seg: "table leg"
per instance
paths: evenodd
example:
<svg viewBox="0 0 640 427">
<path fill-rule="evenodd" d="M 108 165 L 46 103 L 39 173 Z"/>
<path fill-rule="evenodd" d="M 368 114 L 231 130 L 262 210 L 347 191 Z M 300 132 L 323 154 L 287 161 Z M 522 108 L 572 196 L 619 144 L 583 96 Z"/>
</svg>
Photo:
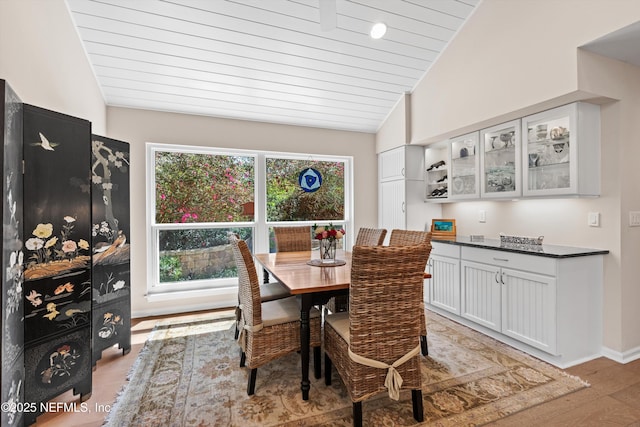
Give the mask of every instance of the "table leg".
<svg viewBox="0 0 640 427">
<path fill-rule="evenodd" d="M 312 294 L 301 294 L 300 330 L 301 350 L 302 378 L 301 385 L 302 397 L 304 401 L 309 399 L 310 382 L 309 379 L 309 364 L 310 354 L 309 350 L 310 346 L 310 324 L 309 322 L 310 312 L 312 305 Z"/>
</svg>

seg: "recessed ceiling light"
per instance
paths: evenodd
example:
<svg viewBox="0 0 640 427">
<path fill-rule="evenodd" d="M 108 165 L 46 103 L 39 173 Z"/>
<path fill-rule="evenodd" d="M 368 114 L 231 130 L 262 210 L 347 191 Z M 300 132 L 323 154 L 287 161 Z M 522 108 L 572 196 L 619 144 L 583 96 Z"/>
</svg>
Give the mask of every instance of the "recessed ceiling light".
<svg viewBox="0 0 640 427">
<path fill-rule="evenodd" d="M 378 22 L 373 25 L 370 32 L 370 36 L 374 39 L 379 39 L 383 37 L 386 32 L 387 28 L 387 27 L 384 23 L 380 22 Z"/>
</svg>

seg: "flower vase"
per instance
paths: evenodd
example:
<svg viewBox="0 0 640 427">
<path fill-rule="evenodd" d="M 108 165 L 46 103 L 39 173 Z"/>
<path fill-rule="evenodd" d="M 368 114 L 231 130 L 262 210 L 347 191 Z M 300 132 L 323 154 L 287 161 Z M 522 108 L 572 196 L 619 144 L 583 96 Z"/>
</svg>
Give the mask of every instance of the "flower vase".
<svg viewBox="0 0 640 427">
<path fill-rule="evenodd" d="M 336 250 L 336 240 L 332 239 L 321 239 L 320 242 L 320 256 L 322 263 L 331 264 L 335 264 Z"/>
</svg>

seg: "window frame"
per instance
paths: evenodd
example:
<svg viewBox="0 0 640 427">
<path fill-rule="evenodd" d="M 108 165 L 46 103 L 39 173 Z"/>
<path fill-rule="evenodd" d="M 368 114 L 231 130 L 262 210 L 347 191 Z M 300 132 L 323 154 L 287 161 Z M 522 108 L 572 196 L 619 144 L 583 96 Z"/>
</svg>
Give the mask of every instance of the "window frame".
<svg viewBox="0 0 640 427">
<path fill-rule="evenodd" d="M 269 228 L 276 226 L 307 225 L 311 226 L 318 221 L 266 221 L 267 198 L 266 191 L 266 158 L 273 158 L 299 160 L 304 159 L 316 161 L 338 161 L 344 163 L 344 221 L 331 221 L 346 228 L 345 248 L 350 247 L 349 242 L 353 241 L 353 156 L 326 155 L 270 151 L 261 151 L 213 147 L 205 147 L 147 142 L 145 150 L 146 158 L 147 237 L 147 300 L 162 300 L 206 296 L 228 293 L 230 289 L 237 290 L 237 277 L 228 278 L 159 283 L 159 233 L 164 230 L 203 228 L 220 228 L 241 227 L 252 228 L 253 238 L 253 246 L 251 250 L 255 253 L 269 252 Z M 236 222 L 218 222 L 156 224 L 155 165 L 156 152 L 170 152 L 196 154 L 224 155 L 248 157 L 254 157 L 254 221 Z"/>
</svg>

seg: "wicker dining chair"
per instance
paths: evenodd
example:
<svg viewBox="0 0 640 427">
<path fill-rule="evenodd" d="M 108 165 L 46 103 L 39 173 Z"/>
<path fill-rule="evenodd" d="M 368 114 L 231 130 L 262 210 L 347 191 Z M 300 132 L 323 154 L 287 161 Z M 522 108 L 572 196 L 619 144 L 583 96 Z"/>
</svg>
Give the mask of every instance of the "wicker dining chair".
<svg viewBox="0 0 640 427">
<path fill-rule="evenodd" d="M 361 227 L 358 232 L 355 243 L 355 245 L 366 246 L 378 246 L 382 245 L 387 233 L 386 229 L 367 228 Z M 348 311 L 348 295 L 339 295 L 341 296 L 332 297 L 325 306 L 332 313 Z"/>
<path fill-rule="evenodd" d="M 260 294 L 261 302 L 264 302 L 291 297 L 290 291 L 283 285 L 279 282 L 272 282 L 260 285 Z M 236 318 L 235 339 L 238 339 L 239 333 L 239 323 L 241 319 L 241 311 L 239 297 L 239 292 L 238 294 L 238 304 L 235 310 Z M 235 238 L 239 239 L 238 235 L 234 233 L 231 233 L 227 235 L 229 236 L 233 235 Z"/>
<path fill-rule="evenodd" d="M 247 388 L 247 395 L 254 395 L 257 372 L 257 368 L 280 357 L 300 350 L 300 311 L 296 298 L 292 297 L 261 303 L 260 296 L 260 286 L 253 258 L 245 241 L 239 239 L 235 236 L 229 236 L 238 272 L 241 315 L 241 327 L 238 341 L 242 351 L 241 358 L 241 366 L 247 366 L 250 370 Z M 320 311 L 312 309 L 310 313 L 310 345 L 314 350 L 314 363 L 317 372 L 320 367 L 321 323 Z"/>
<path fill-rule="evenodd" d="M 281 227 L 273 227 L 277 252 L 307 251 L 311 251 L 311 231 L 309 226 L 283 226 Z"/>
<path fill-rule="evenodd" d="M 412 389 L 413 416 L 419 422 L 423 420 L 420 361 L 420 344 L 415 340 L 421 325 L 415 314 L 421 304 L 421 287 L 428 249 L 426 244 L 410 246 L 355 246 L 352 253 L 351 282 L 349 299 L 350 311 L 325 316 L 324 337 L 325 365 L 325 384 L 331 385 L 332 365 L 336 368 L 345 385 L 353 404 L 354 427 L 362 425 L 362 401 L 387 390 L 392 399 L 398 400 L 400 389 Z"/>
<path fill-rule="evenodd" d="M 428 245 L 429 251 L 426 256 L 427 261 L 430 254 L 432 233 L 425 231 L 404 230 L 398 229 L 393 229 L 390 236 L 389 242 L 389 246 L 398 246 L 413 245 L 422 243 L 426 243 Z M 420 336 L 421 350 L 423 356 L 427 356 L 428 354 L 426 319 L 424 311 L 424 304 L 422 304 L 419 316 L 421 320 Z M 420 294 L 420 301 L 424 300 L 423 294 Z"/>
</svg>

